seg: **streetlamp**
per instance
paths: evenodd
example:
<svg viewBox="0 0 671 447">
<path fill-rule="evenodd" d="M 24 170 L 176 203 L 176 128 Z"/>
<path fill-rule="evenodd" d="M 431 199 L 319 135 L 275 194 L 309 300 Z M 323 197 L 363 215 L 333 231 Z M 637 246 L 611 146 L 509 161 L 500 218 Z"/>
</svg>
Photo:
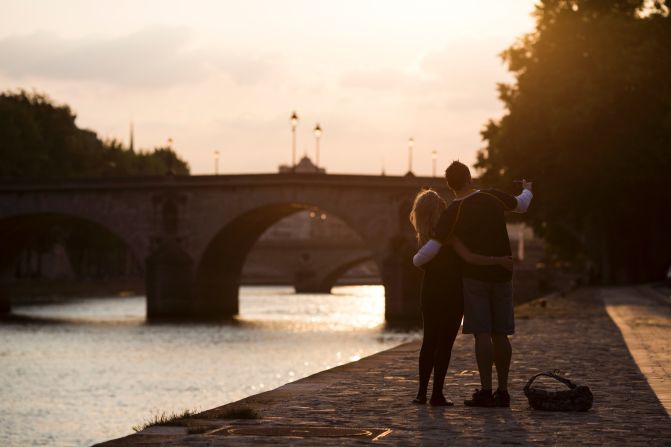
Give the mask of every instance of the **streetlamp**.
<svg viewBox="0 0 671 447">
<path fill-rule="evenodd" d="M 217 175 L 219 174 L 219 152 L 220 151 L 216 150 L 214 152 L 214 174 Z"/>
<path fill-rule="evenodd" d="M 411 174 L 412 172 L 412 162 L 413 154 L 414 140 L 415 139 L 411 138 L 408 141 L 408 173 Z"/>
<path fill-rule="evenodd" d="M 296 129 L 298 121 L 298 116 L 294 110 L 290 118 L 292 134 L 292 171 L 295 171 L 296 163 Z"/>
<path fill-rule="evenodd" d="M 435 177 L 436 177 L 436 172 L 437 156 L 437 152 L 438 151 L 434 150 L 432 152 L 432 176 Z"/>
<path fill-rule="evenodd" d="M 319 124 L 320 123 L 317 123 L 314 129 L 314 133 L 316 140 L 316 156 L 315 165 L 318 171 L 318 169 L 320 161 L 320 138 L 322 134 L 322 130 Z"/>
</svg>

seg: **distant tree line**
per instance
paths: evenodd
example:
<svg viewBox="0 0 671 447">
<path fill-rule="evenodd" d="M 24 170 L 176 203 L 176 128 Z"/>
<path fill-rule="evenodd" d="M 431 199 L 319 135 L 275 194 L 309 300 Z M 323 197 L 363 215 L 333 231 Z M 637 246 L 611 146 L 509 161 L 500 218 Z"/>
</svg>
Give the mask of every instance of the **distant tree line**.
<svg viewBox="0 0 671 447">
<path fill-rule="evenodd" d="M 135 151 L 116 140 L 103 141 L 93 131 L 79 128 L 76 124 L 76 116 L 67 105 L 57 105 L 44 94 L 20 91 L 0 93 L 0 180 L 90 177 L 113 177 L 148 175 L 164 175 L 169 172 L 178 175 L 189 175 L 189 166 L 169 147 L 161 147 L 145 151 Z M 91 223 L 72 219 L 37 236 L 30 247 L 26 247 L 16 264 L 16 276 L 20 278 L 41 278 L 44 255 L 53 251 L 56 245 L 62 246 L 67 253 L 68 265 L 76 278 L 106 279 L 139 275 L 140 269 L 137 260 L 133 260 L 127 247 L 114 235 Z"/>
<path fill-rule="evenodd" d="M 76 124 L 76 116 L 67 105 L 57 105 L 44 94 L 20 91 L 0 93 L 0 143 L 2 162 L 0 166 L 0 178 L 58 178 L 147 175 L 162 175 L 170 171 L 178 175 L 189 175 L 189 166 L 170 147 L 159 147 L 151 151 L 135 151 L 125 147 L 117 140 L 102 141 L 94 131 L 79 128 Z"/>
<path fill-rule="evenodd" d="M 536 231 L 547 240 L 556 259 L 581 264 L 588 268 L 594 281 L 613 282 L 649 281 L 663 278 L 671 262 L 671 21 L 665 1 L 624 0 L 541 0 L 535 8 L 536 28 L 501 54 L 515 78 L 515 83 L 499 85 L 499 96 L 506 108 L 504 116 L 488 123 L 482 133 L 486 146 L 480 151 L 477 163 L 485 183 L 503 185 L 524 177 L 535 181 L 536 199 L 528 218 Z"/>
</svg>

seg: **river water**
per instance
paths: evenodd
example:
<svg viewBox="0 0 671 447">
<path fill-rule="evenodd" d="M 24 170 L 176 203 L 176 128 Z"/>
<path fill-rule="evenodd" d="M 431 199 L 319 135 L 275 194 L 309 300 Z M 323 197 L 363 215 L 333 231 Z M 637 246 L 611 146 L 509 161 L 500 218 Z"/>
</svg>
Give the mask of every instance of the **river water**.
<svg viewBox="0 0 671 447">
<path fill-rule="evenodd" d="M 132 433 L 131 428 L 159 412 L 179 412 L 185 409 L 204 410 L 274 388 L 322 370 L 355 360 L 417 337 L 417 333 L 395 333 L 384 329 L 384 290 L 382 286 L 335 287 L 332 295 L 295 295 L 289 287 L 242 287 L 240 301 L 240 316 L 235 322 L 215 324 L 148 324 L 144 321 L 145 297 L 101 298 L 58 304 L 24 306 L 14 309 L 15 314 L 27 317 L 25 321 L 0 322 L 0 446 L 83 446 Z"/>
</svg>

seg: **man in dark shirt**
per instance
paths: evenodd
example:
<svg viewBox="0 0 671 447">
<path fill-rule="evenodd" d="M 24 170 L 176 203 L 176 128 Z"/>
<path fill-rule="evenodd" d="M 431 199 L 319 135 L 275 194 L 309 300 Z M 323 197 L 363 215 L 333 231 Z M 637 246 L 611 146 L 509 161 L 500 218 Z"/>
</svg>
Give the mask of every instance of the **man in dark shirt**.
<svg viewBox="0 0 671 447">
<path fill-rule="evenodd" d="M 464 402 L 468 406 L 509 406 L 510 398 L 507 390 L 508 376 L 512 351 L 508 336 L 514 333 L 514 318 L 512 294 L 512 272 L 498 265 L 488 266 L 465 264 L 463 270 L 464 300 L 464 323 L 463 332 L 475 334 L 475 348 L 482 389 L 475 392 L 472 399 Z M 489 256 L 511 256 L 511 249 L 504 215 L 504 211 L 525 212 L 532 198 L 531 183 L 523 181 L 523 193 L 516 197 L 495 189 L 479 190 L 473 188 L 469 168 L 460 162 L 454 162 L 446 169 L 446 179 L 456 198 L 442 215 L 435 229 L 434 245 L 449 243 L 452 238 L 457 238 L 473 253 Z M 492 362 L 497 366 L 498 390 L 492 394 Z M 431 240 L 419 251 L 417 257 L 424 250 L 425 257 L 431 255 Z"/>
</svg>

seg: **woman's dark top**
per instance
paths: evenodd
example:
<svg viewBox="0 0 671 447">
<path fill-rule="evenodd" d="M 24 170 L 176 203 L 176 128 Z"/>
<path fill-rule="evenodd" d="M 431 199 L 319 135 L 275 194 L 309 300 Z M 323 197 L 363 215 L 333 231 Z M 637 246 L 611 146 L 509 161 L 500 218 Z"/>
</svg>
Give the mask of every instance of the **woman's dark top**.
<svg viewBox="0 0 671 447">
<path fill-rule="evenodd" d="M 424 274 L 421 291 L 421 301 L 423 309 L 432 309 L 439 310 L 454 306 L 456 303 L 460 308 L 463 304 L 462 283 L 462 261 L 451 246 L 447 245 L 443 245 L 438 254 L 430 261 L 423 266 Z"/>
</svg>

